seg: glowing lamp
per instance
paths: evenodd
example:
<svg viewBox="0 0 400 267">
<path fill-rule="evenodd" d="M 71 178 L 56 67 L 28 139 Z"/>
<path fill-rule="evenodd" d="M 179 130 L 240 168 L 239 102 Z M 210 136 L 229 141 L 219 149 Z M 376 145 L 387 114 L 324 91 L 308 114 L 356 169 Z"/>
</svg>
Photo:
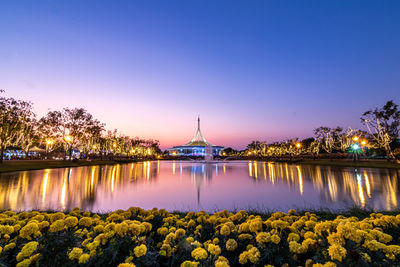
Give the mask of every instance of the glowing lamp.
<svg viewBox="0 0 400 267">
<path fill-rule="evenodd" d="M 354 150 L 357 150 L 361 147 L 357 144 L 353 144 L 352 147 Z"/>
<path fill-rule="evenodd" d="M 301 147 L 301 144 L 300 143 L 296 143 L 296 147 L 299 148 Z"/>
<path fill-rule="evenodd" d="M 70 142 L 72 141 L 72 136 L 68 135 L 67 134 L 64 138 L 65 141 Z"/>
<path fill-rule="evenodd" d="M 358 141 L 359 139 L 359 137 L 358 136 L 354 136 L 353 139 L 353 141 Z"/>
</svg>

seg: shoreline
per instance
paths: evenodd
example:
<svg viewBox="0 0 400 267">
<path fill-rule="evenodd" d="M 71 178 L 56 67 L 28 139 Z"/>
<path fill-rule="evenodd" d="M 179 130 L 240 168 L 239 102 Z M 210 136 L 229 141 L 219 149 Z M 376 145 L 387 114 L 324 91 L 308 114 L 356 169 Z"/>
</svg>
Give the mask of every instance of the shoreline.
<svg viewBox="0 0 400 267">
<path fill-rule="evenodd" d="M 54 160 L 14 160 L 10 161 L 4 161 L 0 166 L 0 173 L 35 170 L 50 169 L 65 168 L 72 167 L 93 166 L 110 165 L 130 163 L 138 162 L 144 160 L 98 160 L 88 161 L 84 160 L 76 161 Z"/>
<path fill-rule="evenodd" d="M 169 158 L 165 159 L 150 159 L 116 160 L 96 160 L 90 161 L 82 160 L 76 161 L 54 160 L 16 160 L 4 161 L 0 166 L 0 173 L 35 170 L 47 169 L 66 168 L 71 167 L 111 165 L 120 164 L 132 163 L 150 160 L 172 161 L 174 159 Z M 274 160 L 262 158 L 244 158 L 242 159 L 231 159 L 230 161 L 244 160 L 249 161 L 265 161 L 275 163 L 282 163 L 304 165 L 315 165 L 337 167 L 371 168 L 400 169 L 400 164 L 383 160 L 362 160 L 354 162 L 349 160 L 337 159 L 330 160 L 328 159 L 318 159 L 314 160 L 306 159 L 278 160 Z M 183 159 L 176 159 L 177 160 L 185 160 Z"/>
</svg>

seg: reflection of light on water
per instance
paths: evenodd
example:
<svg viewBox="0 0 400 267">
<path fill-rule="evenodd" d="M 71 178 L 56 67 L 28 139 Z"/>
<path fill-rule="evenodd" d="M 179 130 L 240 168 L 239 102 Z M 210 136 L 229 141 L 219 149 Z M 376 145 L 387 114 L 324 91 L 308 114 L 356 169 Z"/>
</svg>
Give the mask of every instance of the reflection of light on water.
<svg viewBox="0 0 400 267">
<path fill-rule="evenodd" d="M 367 194 L 369 198 L 371 198 L 371 194 L 370 185 L 369 179 L 367 174 L 365 170 L 364 172 L 365 182 L 366 184 Z"/>
<path fill-rule="evenodd" d="M 61 196 L 60 201 L 62 209 L 65 209 L 65 202 L 66 196 L 67 182 L 67 178 L 66 176 L 63 180 L 63 183 L 61 192 Z"/>
<path fill-rule="evenodd" d="M 160 162 L 158 159 L 157 164 L 157 174 L 159 174 L 160 170 Z"/>
<path fill-rule="evenodd" d="M 252 164 L 250 160 L 248 164 L 249 170 L 249 176 L 252 177 L 253 176 L 252 171 Z"/>
<path fill-rule="evenodd" d="M 361 205 L 362 209 L 365 205 L 365 199 L 363 190 L 362 185 L 362 179 L 361 174 L 356 173 L 358 174 L 356 174 L 357 177 L 358 191 Z"/>
<path fill-rule="evenodd" d="M 227 165 L 223 164 L 223 172 L 225 175 L 226 171 L 226 166 Z"/>
<path fill-rule="evenodd" d="M 112 169 L 111 182 L 111 192 L 114 192 L 114 184 L 115 176 L 116 168 L 114 165 Z"/>
<path fill-rule="evenodd" d="M 175 165 L 175 161 L 173 161 L 172 166 L 172 172 L 174 175 L 176 171 L 175 170 L 176 166 Z"/>
<path fill-rule="evenodd" d="M 146 168 L 146 177 L 148 181 L 150 177 L 150 170 L 151 162 L 150 161 L 148 162 L 144 162 L 147 163 Z"/>
<path fill-rule="evenodd" d="M 254 164 L 254 171 L 255 177 L 257 180 L 258 176 L 258 170 L 257 163 L 255 160 L 253 164 Z"/>
<path fill-rule="evenodd" d="M 44 173 L 42 189 L 42 204 L 45 203 L 46 192 L 47 190 L 49 175 L 49 171 L 47 168 Z"/>
<path fill-rule="evenodd" d="M 301 170 L 299 166 L 296 166 L 298 172 L 299 186 L 300 193 L 302 196 L 303 192 L 303 180 Z"/>
<path fill-rule="evenodd" d="M 272 163 L 268 163 L 268 170 L 270 175 L 271 181 L 274 185 L 275 179 L 275 175 L 273 165 Z"/>
<path fill-rule="evenodd" d="M 263 165 L 264 179 L 266 180 L 267 175 L 266 172 L 266 162 L 264 162 Z"/>
</svg>

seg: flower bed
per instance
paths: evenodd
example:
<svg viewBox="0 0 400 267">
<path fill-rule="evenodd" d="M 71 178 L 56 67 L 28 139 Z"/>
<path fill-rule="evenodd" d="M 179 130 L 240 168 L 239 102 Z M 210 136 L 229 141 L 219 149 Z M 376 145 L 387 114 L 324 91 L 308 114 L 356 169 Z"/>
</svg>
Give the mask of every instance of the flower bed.
<svg viewBox="0 0 400 267">
<path fill-rule="evenodd" d="M 233 214 L 225 211 L 215 213 L 211 215 L 204 212 L 179 214 L 155 209 L 146 211 L 139 208 L 131 208 L 125 211 L 119 210 L 105 215 L 82 212 L 76 209 L 68 213 L 34 212 L 23 212 L 17 213 L 10 211 L 0 213 L 0 265 L 5 266 L 27 266 L 31 265 L 50 266 L 127 266 L 235 266 L 241 265 L 306 266 L 366 266 L 373 265 L 390 266 L 400 266 L 400 246 L 398 245 L 400 236 L 400 215 L 395 216 L 371 213 L 365 218 L 337 216 L 334 220 L 324 220 L 312 213 L 298 214 L 292 209 L 288 214 L 277 212 L 268 217 L 261 215 L 250 215 L 243 210 Z"/>
</svg>

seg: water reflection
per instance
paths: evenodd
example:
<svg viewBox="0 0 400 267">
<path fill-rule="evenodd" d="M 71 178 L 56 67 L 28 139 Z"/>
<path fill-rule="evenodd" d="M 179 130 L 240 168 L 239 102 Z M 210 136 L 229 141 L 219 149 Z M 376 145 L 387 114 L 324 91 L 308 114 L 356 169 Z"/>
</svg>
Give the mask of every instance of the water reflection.
<svg viewBox="0 0 400 267">
<path fill-rule="evenodd" d="M 171 210 L 204 210 L 251 208 L 274 210 L 293 208 L 327 208 L 334 210 L 355 206 L 371 208 L 377 210 L 392 210 L 397 208 L 399 192 L 398 180 L 400 172 L 396 170 L 366 168 L 362 169 L 296 165 L 254 161 L 242 162 L 224 162 L 210 164 L 174 161 L 151 161 L 120 165 L 38 170 L 0 174 L 0 209 L 24 210 L 39 209 L 69 210 L 77 206 L 84 210 L 105 211 L 127 208 L 131 206 L 138 206 L 149 209 L 156 207 Z"/>
</svg>

